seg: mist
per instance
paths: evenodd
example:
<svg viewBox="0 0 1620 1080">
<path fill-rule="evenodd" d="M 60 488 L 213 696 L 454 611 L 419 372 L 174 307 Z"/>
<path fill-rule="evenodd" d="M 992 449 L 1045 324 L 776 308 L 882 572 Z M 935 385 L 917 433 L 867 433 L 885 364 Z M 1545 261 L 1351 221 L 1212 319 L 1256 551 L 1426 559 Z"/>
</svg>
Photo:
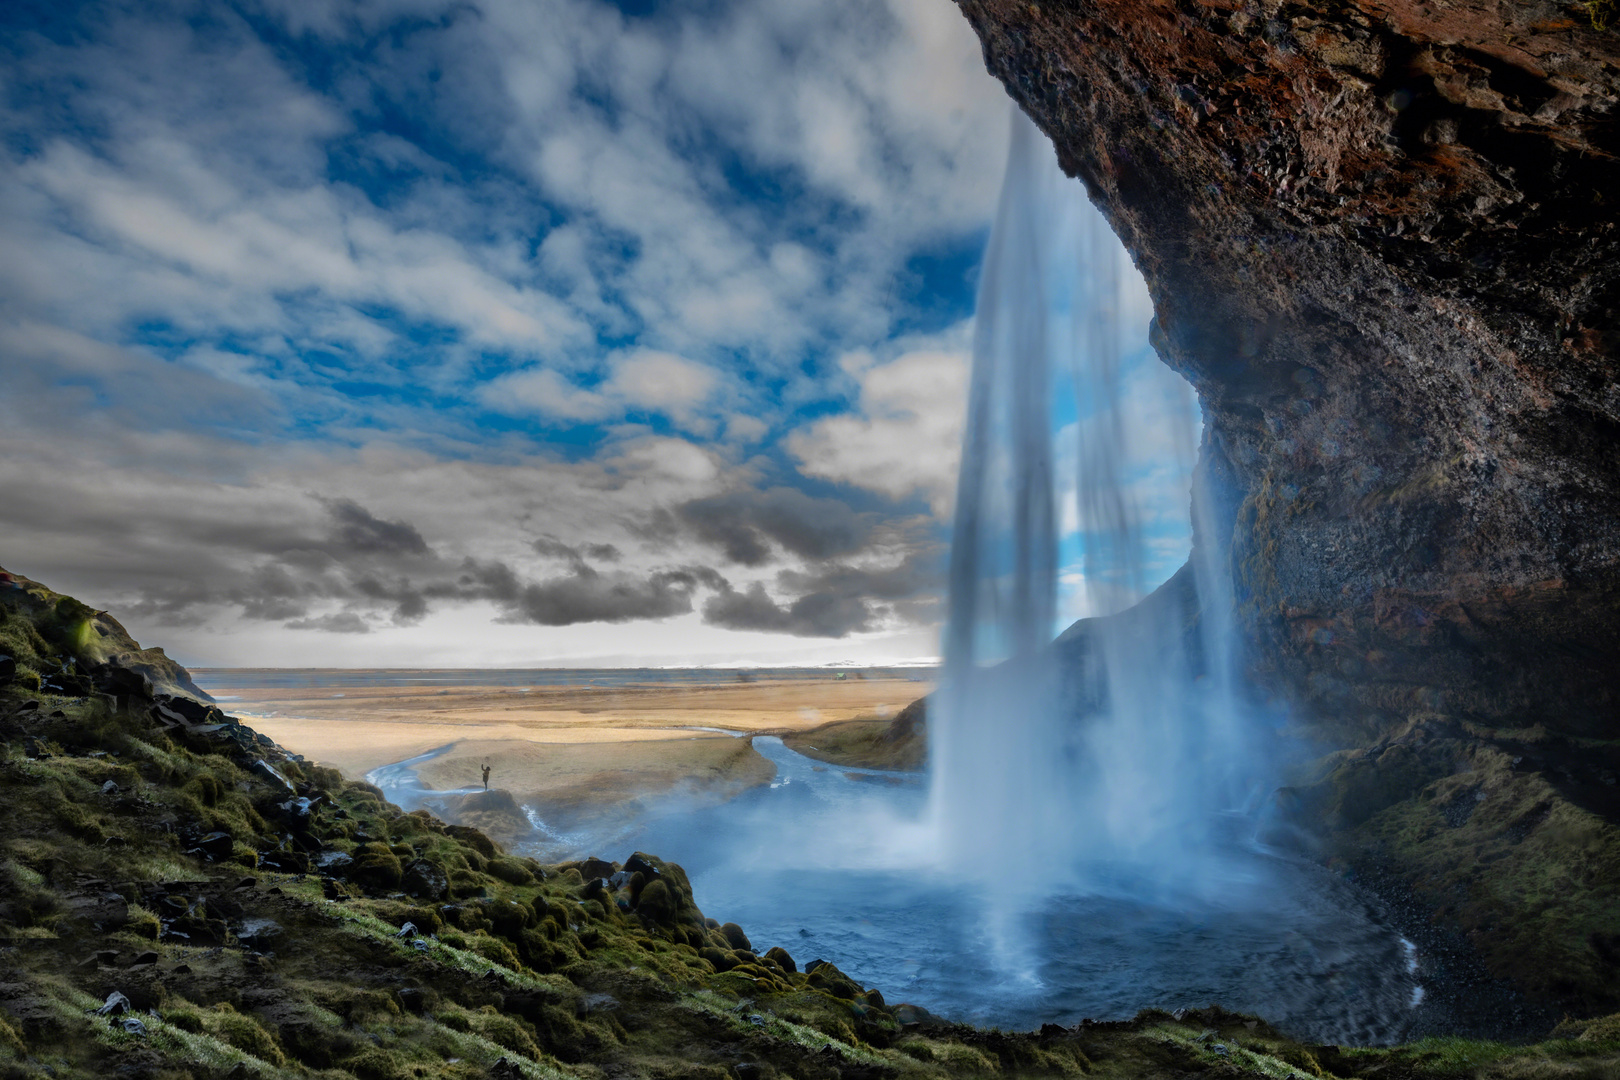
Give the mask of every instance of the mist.
<svg viewBox="0 0 1620 1080">
<path fill-rule="evenodd" d="M 1015 113 L 1004 189 L 981 280 L 955 515 L 941 685 L 928 701 L 929 768 L 920 774 L 827 765 L 762 735 L 752 744 L 776 769 L 771 782 L 719 803 L 691 788 L 637 798 L 635 812 L 569 828 L 542 806 L 524 806 L 535 832 L 516 849 L 550 860 L 656 851 L 683 864 L 711 916 L 747 926 L 758 951 L 780 945 L 801 962 L 826 958 L 857 979 L 952 1018 L 1019 1028 L 1221 1003 L 1266 1014 L 1301 1037 L 1366 1044 L 1395 1042 L 1409 1030 L 1422 994 L 1411 951 L 1376 900 L 1292 853 L 1262 844 L 1263 810 L 1277 784 L 1277 735 L 1241 691 L 1230 585 L 1216 547 L 1196 545 L 1187 564 L 1166 581 L 1154 580 L 1155 534 L 1138 492 L 1143 454 L 1165 473 L 1190 477 L 1201 425 L 1190 394 L 1168 396 L 1169 407 L 1145 409 L 1130 397 L 1128 341 L 1145 337 L 1140 280 L 1106 222 L 1057 166 L 1044 135 Z M 405 806 L 455 795 L 411 788 L 407 762 L 371 775 Z M 1095 618 L 1059 626 L 1064 575 L 1077 576 Z M 1188 491 L 1189 519 L 1197 519 L 1210 493 Z"/>
</svg>

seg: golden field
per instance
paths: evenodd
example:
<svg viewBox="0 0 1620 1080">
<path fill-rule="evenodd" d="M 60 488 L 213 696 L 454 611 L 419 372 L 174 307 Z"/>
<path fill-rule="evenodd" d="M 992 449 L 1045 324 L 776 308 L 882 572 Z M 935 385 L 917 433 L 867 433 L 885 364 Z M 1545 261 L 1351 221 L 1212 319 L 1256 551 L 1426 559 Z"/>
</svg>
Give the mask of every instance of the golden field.
<svg viewBox="0 0 1620 1080">
<path fill-rule="evenodd" d="M 832 722 L 890 717 L 932 689 L 931 684 L 898 677 L 739 678 L 736 672 L 716 672 L 714 680 L 697 683 L 511 687 L 486 685 L 264 688 L 220 686 L 221 673 L 209 683 L 223 707 L 290 750 L 359 778 L 375 768 L 447 746 L 451 749 L 418 769 L 423 785 L 445 791 L 479 786 L 482 763 L 492 766 L 491 788 L 509 791 L 519 803 L 576 811 L 629 798 L 644 799 L 673 791 L 720 799 L 771 778 L 774 769 L 741 736 L 764 734 L 792 735 Z"/>
</svg>

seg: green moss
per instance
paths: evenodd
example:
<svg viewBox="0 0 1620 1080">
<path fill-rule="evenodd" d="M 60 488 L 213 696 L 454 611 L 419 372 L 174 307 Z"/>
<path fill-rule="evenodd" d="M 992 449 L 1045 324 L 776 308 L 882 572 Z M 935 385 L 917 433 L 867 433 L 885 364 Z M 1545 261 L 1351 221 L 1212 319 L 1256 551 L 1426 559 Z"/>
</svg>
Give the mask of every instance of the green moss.
<svg viewBox="0 0 1620 1080">
<path fill-rule="evenodd" d="M 5 936 L 7 927 L 17 930 L 50 926 L 66 911 L 66 907 L 55 891 L 46 884 L 42 876 L 28 867 L 8 859 L 0 862 L 0 936 Z"/>
<path fill-rule="evenodd" d="M 467 950 L 499 966 L 514 969 L 521 967 L 517 954 L 511 945 L 506 941 L 479 931 L 472 935 L 467 942 Z"/>
<path fill-rule="evenodd" d="M 215 806 L 224 793 L 224 787 L 215 776 L 207 773 L 194 777 L 181 788 L 182 792 L 194 798 L 203 807 Z"/>
<path fill-rule="evenodd" d="M 132 903 L 127 905 L 128 922 L 125 931 L 141 939 L 156 941 L 161 933 L 161 922 L 157 914 L 138 904 Z"/>
<path fill-rule="evenodd" d="M 206 1034 L 276 1068 L 285 1065 L 286 1057 L 277 1039 L 252 1017 L 239 1014 L 230 1004 L 221 1002 L 209 1009 L 200 1009 L 189 1004 L 171 1005 L 166 1009 L 163 1018 L 174 1027 L 189 1034 Z"/>
<path fill-rule="evenodd" d="M 24 668 L 35 676 L 33 684 L 29 689 L 38 689 L 38 671 L 44 659 L 55 655 L 55 651 L 50 647 L 28 619 L 9 617 L 0 624 L 0 651 L 13 657 L 19 668 L 19 675 Z"/>
<path fill-rule="evenodd" d="M 536 1041 L 535 1029 L 524 1022 L 503 1014 L 493 1006 L 485 1006 L 473 1017 L 472 1030 L 505 1049 L 522 1054 L 532 1059 L 540 1056 L 541 1050 Z"/>
<path fill-rule="evenodd" d="M 585 895 L 577 868 L 551 868 L 503 855 L 485 836 L 403 813 L 328 769 L 290 763 L 285 773 L 347 808 L 348 820 L 316 818 L 314 842 L 364 860 L 431 859 L 457 873 L 458 904 L 433 906 L 373 896 L 326 900 L 320 880 L 261 874 L 244 884 L 241 866 L 191 861 L 178 853 L 177 833 L 226 823 L 243 858 L 281 832 L 274 806 L 226 747 L 176 744 L 145 720 L 144 705 L 119 716 L 66 702 L 60 758 L 0 763 L 0 793 L 14 824 L 0 847 L 0 918 L 21 947 L 7 952 L 7 989 L 56 1003 L 39 1036 L 0 1016 L 0 1062 L 22 1051 L 7 1037 L 27 1035 L 27 1052 L 50 1062 L 57 1076 L 320 1076 L 323 1080 L 357 1080 L 361 1076 L 472 1080 L 489 1075 L 503 1056 L 519 1076 L 600 1080 L 605 1076 L 721 1080 L 733 1063 L 758 1063 L 760 1077 L 831 1080 L 839 1074 L 917 1080 L 964 1076 L 1302 1076 L 1458 1080 L 1612 1076 L 1620 1069 L 1620 1021 L 1581 1021 L 1534 1048 L 1439 1040 L 1388 1050 L 1345 1051 L 1295 1044 L 1243 1018 L 1207 1010 L 1182 1022 L 1153 1012 L 1129 1024 L 1096 1025 L 1047 1037 L 976 1030 L 931 1020 L 902 1029 L 882 998 L 827 965 L 811 976 L 788 972 L 792 957 L 760 940 L 761 956 L 709 930 L 680 867 L 640 854 L 657 867 L 640 889 Z M 131 902 L 126 926 L 112 932 L 68 915 L 64 891 L 87 879 L 138 901 L 149 882 L 207 900 L 198 913 L 239 906 L 286 928 L 272 959 L 226 944 L 221 950 L 165 943 L 155 970 L 167 990 L 152 992 L 163 1018 L 147 1018 L 147 1036 L 129 1035 L 90 1015 L 105 993 L 106 968 L 82 962 L 99 949 L 148 950 L 159 921 L 150 910 Z M 1557 810 L 1518 830 L 1521 878 L 1489 877 L 1493 888 L 1516 881 L 1536 897 L 1557 898 L 1579 871 L 1600 882 L 1608 835 Z M 1463 780 L 1436 780 L 1420 809 L 1373 808 L 1360 827 L 1408 843 L 1465 790 Z M 1457 843 L 1494 843 L 1490 838 L 1534 804 L 1494 788 L 1465 827 L 1451 830 Z M 1594 912 L 1536 907 L 1537 933 L 1575 933 Z M 159 982 L 130 969 L 117 984 L 137 996 Z M 404 921 L 439 939 L 399 940 Z M 1492 762 L 1475 755 L 1476 774 L 1495 784 Z M 1222 1055 L 1206 1043 L 1213 1027 L 1227 1049 Z M 1352 803 L 1354 783 L 1342 786 L 1340 804 Z M 101 796 L 108 778 L 126 795 Z"/>
<path fill-rule="evenodd" d="M 1422 751 L 1426 760 L 1444 762 L 1447 774 L 1421 787 L 1416 795 L 1393 802 L 1344 835 L 1340 842 L 1342 855 L 1352 862 L 1374 859 L 1403 868 L 1415 892 L 1443 917 L 1464 930 L 1492 973 L 1545 996 L 1584 998 L 1600 1009 L 1620 1005 L 1611 960 L 1615 927 L 1620 926 L 1620 829 L 1567 801 L 1539 774 L 1518 772 L 1505 751 L 1460 740 L 1429 739 Z M 1373 777 L 1380 773 L 1386 753 L 1363 767 Z"/>
<path fill-rule="evenodd" d="M 1581 1019 L 1573 1019 L 1567 1016 L 1550 1032 L 1553 1039 L 1572 1040 L 1590 1042 L 1609 1042 L 1614 1035 L 1616 1028 L 1620 1028 L 1620 1014 Z"/>
<path fill-rule="evenodd" d="M 784 743 L 795 751 L 820 761 L 858 768 L 915 771 L 925 767 L 927 751 L 926 726 L 923 720 L 925 700 L 915 701 L 894 718 L 871 716 L 827 723 L 812 729 L 787 733 L 782 736 Z"/>
<path fill-rule="evenodd" d="M 402 879 L 403 869 L 400 859 L 385 844 L 374 842 L 363 845 L 354 855 L 355 861 L 349 875 L 356 881 L 365 886 L 381 890 L 390 890 L 398 887 Z"/>
<path fill-rule="evenodd" d="M 16 1057 L 22 1057 L 28 1053 L 28 1046 L 17 1027 L 12 1024 L 11 1020 L 4 1012 L 0 1012 L 0 1054 L 8 1053 Z"/>
<path fill-rule="evenodd" d="M 521 860 L 504 856 L 490 860 L 487 869 L 489 874 L 506 883 L 517 886 L 533 885 L 535 879 L 531 869 Z"/>
<path fill-rule="evenodd" d="M 368 1046 L 340 1062 L 344 1070 L 358 1080 L 419 1080 L 419 1075 L 413 1067 L 412 1059 L 396 1051 L 374 1046 Z"/>
</svg>

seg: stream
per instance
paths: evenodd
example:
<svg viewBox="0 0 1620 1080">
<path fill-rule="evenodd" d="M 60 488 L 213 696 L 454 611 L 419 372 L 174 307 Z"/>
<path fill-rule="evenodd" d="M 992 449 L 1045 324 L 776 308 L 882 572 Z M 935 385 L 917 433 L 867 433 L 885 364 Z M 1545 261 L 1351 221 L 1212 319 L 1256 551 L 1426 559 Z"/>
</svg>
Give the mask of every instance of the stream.
<svg viewBox="0 0 1620 1080">
<path fill-rule="evenodd" d="M 1260 1015 L 1296 1038 L 1353 1045 L 1387 1044 L 1406 1038 L 1425 1010 L 1421 965 L 1413 947 L 1395 931 L 1375 898 L 1321 868 L 1245 840 L 1241 821 L 1228 823 L 1221 877 L 1171 891 L 1093 868 L 1081 889 L 1052 891 L 1049 880 L 1067 877 L 1064 867 L 1014 864 L 993 869 L 999 903 L 987 904 L 982 889 L 943 872 L 930 854 L 925 777 L 824 765 L 762 735 L 753 746 L 777 767 L 774 780 L 724 804 L 668 814 L 604 835 L 561 836 L 543 827 L 544 807 L 525 807 L 539 827 L 526 852 L 551 860 L 596 855 L 621 861 L 641 849 L 682 864 L 706 915 L 743 926 L 758 950 L 780 944 L 800 963 L 827 959 L 863 984 L 880 988 L 891 1003 L 910 1002 L 949 1018 L 1012 1029 L 1131 1017 L 1142 1008 L 1199 1008 L 1212 1003 Z M 415 780 L 414 767 L 450 749 L 445 747 L 367 774 L 395 802 L 410 809 L 450 793 L 425 790 Z M 1033 900 L 1008 919 L 989 915 L 1026 892 Z"/>
</svg>

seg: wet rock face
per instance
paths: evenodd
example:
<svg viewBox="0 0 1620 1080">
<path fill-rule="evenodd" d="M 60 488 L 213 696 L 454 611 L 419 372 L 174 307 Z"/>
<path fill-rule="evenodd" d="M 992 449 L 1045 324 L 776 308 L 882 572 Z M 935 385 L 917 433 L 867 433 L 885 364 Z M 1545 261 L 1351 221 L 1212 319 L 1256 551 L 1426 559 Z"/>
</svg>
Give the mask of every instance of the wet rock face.
<svg viewBox="0 0 1620 1080">
<path fill-rule="evenodd" d="M 1232 489 L 1209 543 L 1230 544 L 1259 674 L 1351 743 L 1372 736 L 1419 707 L 1506 729 L 1539 722 L 1582 735 L 1612 730 L 1620 674 L 1620 423 L 1620 234 L 1614 226 L 1620 203 L 1620 32 L 1594 30 L 1581 6 L 1481 0 L 1452 5 L 1357 0 L 1347 3 L 958 0 L 983 42 L 988 67 L 1054 141 L 1064 170 L 1083 179 L 1137 260 L 1155 298 L 1159 352 L 1197 385 L 1209 417 L 1207 463 Z"/>
</svg>

